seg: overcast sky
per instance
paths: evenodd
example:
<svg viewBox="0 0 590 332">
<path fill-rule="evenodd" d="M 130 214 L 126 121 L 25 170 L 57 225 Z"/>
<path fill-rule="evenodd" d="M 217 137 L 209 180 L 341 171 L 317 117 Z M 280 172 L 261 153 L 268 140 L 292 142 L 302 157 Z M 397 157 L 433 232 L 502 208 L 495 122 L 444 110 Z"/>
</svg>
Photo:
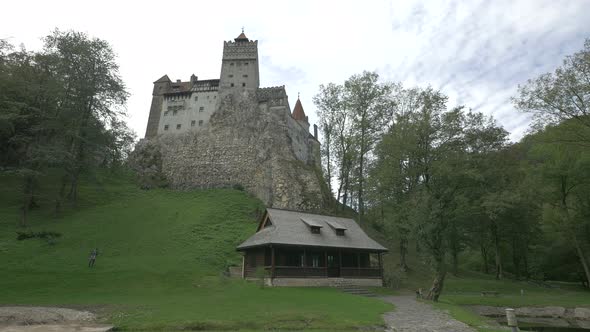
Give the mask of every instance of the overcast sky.
<svg viewBox="0 0 590 332">
<path fill-rule="evenodd" d="M 119 56 L 120 72 L 131 94 L 128 104 L 129 122 L 140 138 L 144 136 L 151 100 L 152 82 L 167 73 L 172 80 L 181 79 L 186 82 L 193 73 L 201 79 L 219 78 L 223 41 L 235 38 L 244 25 L 247 37 L 259 41 L 261 86 L 285 85 L 293 108 L 299 91 L 304 108 L 312 123 L 317 122 L 312 98 L 320 84 L 341 83 L 350 76 L 364 70 L 377 71 L 383 79 L 403 82 L 405 86 L 433 86 L 450 96 L 450 106 L 461 105 L 492 115 L 510 132 L 512 139 L 518 140 L 528 128 L 528 116 L 517 112 L 508 99 L 514 95 L 518 84 L 558 67 L 564 56 L 582 49 L 584 38 L 590 37 L 590 0 L 551 0 L 377 1 L 103 1 L 53 1 L 12 1 L 3 3 L 0 18 L 0 38 L 7 38 L 13 44 L 24 44 L 29 49 L 40 49 L 40 39 L 55 28 L 78 30 L 108 41 Z"/>
</svg>

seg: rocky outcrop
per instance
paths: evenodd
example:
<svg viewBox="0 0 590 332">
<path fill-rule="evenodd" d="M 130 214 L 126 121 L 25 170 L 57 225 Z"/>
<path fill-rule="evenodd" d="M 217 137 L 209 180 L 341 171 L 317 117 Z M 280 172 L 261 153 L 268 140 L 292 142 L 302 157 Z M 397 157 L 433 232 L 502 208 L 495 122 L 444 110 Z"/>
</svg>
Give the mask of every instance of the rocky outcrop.
<svg viewBox="0 0 590 332">
<path fill-rule="evenodd" d="M 300 136 L 294 137 L 288 106 L 269 102 L 259 102 L 256 96 L 244 96 L 226 95 L 212 116 L 207 128 L 194 132 L 177 135 L 164 135 L 150 139 L 148 143 L 138 144 L 134 153 L 142 156 L 142 160 L 153 160 L 156 166 L 142 165 L 143 169 L 150 169 L 149 175 L 161 170 L 170 187 L 178 189 L 236 187 L 242 187 L 263 201 L 267 206 L 308 211 L 320 210 L 324 205 L 322 190 L 322 180 L 314 165 L 298 159 L 295 148 L 306 145 L 293 144 L 302 140 Z M 145 156 L 147 147 L 151 149 L 149 153 L 159 155 L 153 158 Z"/>
</svg>

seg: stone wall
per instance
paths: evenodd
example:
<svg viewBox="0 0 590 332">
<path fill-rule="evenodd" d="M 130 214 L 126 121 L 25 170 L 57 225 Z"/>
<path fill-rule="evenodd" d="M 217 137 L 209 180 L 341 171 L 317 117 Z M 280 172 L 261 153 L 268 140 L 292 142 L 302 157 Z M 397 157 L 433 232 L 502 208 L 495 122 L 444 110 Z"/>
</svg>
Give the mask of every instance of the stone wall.
<svg viewBox="0 0 590 332">
<path fill-rule="evenodd" d="M 324 206 L 321 183 L 314 166 L 297 158 L 303 151 L 294 151 L 295 142 L 304 138 L 291 135 L 302 135 L 299 131 L 293 132 L 290 111 L 286 102 L 281 103 L 274 101 L 259 103 L 255 95 L 246 93 L 231 94 L 218 101 L 220 106 L 212 115 L 208 126 L 199 131 L 176 135 L 162 135 L 149 140 L 160 147 L 162 171 L 171 187 L 178 189 L 230 187 L 240 185 L 260 199 L 269 207 L 283 208 L 310 211 L 319 210 Z M 306 148 L 308 154 L 311 149 Z"/>
</svg>

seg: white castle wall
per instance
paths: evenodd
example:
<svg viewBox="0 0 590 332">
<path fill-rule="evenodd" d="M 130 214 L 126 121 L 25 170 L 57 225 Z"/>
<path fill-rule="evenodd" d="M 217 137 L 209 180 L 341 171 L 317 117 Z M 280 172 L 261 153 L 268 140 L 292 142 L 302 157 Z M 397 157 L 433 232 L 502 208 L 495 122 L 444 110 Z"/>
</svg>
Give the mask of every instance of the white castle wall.
<svg viewBox="0 0 590 332">
<path fill-rule="evenodd" d="M 193 92 L 189 95 L 180 95 L 169 98 L 164 98 L 158 129 L 158 134 L 178 134 L 193 131 L 197 131 L 206 127 L 209 122 L 211 116 L 215 111 L 218 95 L 217 91 L 204 91 L 202 92 Z M 181 108 L 173 112 L 177 107 Z M 180 129 L 176 128 L 180 124 Z"/>
</svg>

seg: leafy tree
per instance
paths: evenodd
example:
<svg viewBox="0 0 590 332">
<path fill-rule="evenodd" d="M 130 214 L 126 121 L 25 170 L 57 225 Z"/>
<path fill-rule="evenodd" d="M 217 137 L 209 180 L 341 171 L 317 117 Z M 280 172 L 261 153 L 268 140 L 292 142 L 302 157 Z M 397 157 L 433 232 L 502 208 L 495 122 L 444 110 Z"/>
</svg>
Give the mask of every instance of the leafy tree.
<svg viewBox="0 0 590 332">
<path fill-rule="evenodd" d="M 554 73 L 547 73 L 529 81 L 518 88 L 518 95 L 512 99 L 519 110 L 533 114 L 537 130 L 541 129 L 547 125 L 563 124 L 557 129 L 562 132 L 554 138 L 562 142 L 581 144 L 586 146 L 590 145 L 590 130 L 579 130 L 579 127 L 590 128 L 590 39 L 586 39 L 582 50 L 564 59 L 562 66 L 556 69 Z"/>
</svg>

